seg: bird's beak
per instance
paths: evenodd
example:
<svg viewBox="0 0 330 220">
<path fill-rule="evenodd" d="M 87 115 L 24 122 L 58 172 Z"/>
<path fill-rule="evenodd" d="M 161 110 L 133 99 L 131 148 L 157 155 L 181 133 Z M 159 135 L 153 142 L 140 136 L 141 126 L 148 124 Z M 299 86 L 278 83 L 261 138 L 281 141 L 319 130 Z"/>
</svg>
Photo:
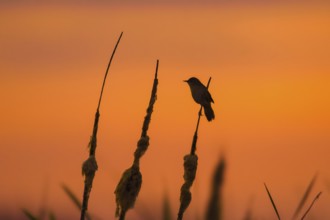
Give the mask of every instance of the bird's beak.
<svg viewBox="0 0 330 220">
<path fill-rule="evenodd" d="M 183 80 L 183 82 L 188 82 L 188 80 Z"/>
</svg>

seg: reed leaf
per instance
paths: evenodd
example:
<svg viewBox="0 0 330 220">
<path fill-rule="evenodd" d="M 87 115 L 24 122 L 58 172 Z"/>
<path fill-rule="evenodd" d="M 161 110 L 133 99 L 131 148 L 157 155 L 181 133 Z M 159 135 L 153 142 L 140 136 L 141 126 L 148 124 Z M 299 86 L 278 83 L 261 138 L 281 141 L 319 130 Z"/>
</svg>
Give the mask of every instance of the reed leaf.
<svg viewBox="0 0 330 220">
<path fill-rule="evenodd" d="M 269 190 L 268 189 L 266 184 L 264 182 L 264 185 L 266 189 L 268 195 L 273 207 L 278 218 L 280 220 L 280 216 L 275 204 L 274 200 L 273 199 Z"/>
<path fill-rule="evenodd" d="M 317 177 L 317 175 L 316 173 L 310 182 L 303 196 L 294 213 L 293 218 L 293 219 L 297 219 L 296 218 L 299 214 L 307 200 L 307 199 L 309 196 L 313 187 L 314 187 Z"/>
<path fill-rule="evenodd" d="M 316 201 L 320 196 L 322 193 L 323 192 L 319 192 L 314 199 L 307 210 L 306 211 L 302 217 L 301 220 L 304 220 L 307 215 L 313 206 Z"/>
</svg>

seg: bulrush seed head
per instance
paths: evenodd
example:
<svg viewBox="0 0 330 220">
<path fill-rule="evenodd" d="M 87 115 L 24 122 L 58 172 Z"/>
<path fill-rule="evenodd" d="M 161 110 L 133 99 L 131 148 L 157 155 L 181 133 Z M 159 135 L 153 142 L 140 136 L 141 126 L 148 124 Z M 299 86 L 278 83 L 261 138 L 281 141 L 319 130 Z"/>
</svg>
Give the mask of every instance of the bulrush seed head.
<svg viewBox="0 0 330 220">
<path fill-rule="evenodd" d="M 184 180 L 191 185 L 192 185 L 193 182 L 195 178 L 197 167 L 198 156 L 197 155 L 193 155 L 189 154 L 184 157 Z"/>
<path fill-rule="evenodd" d="M 192 197 L 190 190 L 190 188 L 189 184 L 185 183 L 186 184 L 183 184 L 181 188 L 180 201 L 180 213 L 182 213 L 183 215 L 184 212 L 188 207 L 191 201 Z"/>
<path fill-rule="evenodd" d="M 184 156 L 184 181 L 185 181 L 181 188 L 180 199 L 180 206 L 178 215 L 178 219 L 182 219 L 183 218 L 183 214 L 188 207 L 191 201 L 192 197 L 190 190 L 190 188 L 192 185 L 196 175 L 197 167 L 198 156 L 194 154 L 189 154 Z"/>
<path fill-rule="evenodd" d="M 125 213 L 128 209 L 133 208 L 141 187 L 142 183 L 142 176 L 138 166 L 132 166 L 132 167 L 128 169 L 124 172 L 118 185 L 117 186 L 115 191 L 117 208 L 116 209 L 116 217 L 120 216 L 123 211 Z"/>
</svg>

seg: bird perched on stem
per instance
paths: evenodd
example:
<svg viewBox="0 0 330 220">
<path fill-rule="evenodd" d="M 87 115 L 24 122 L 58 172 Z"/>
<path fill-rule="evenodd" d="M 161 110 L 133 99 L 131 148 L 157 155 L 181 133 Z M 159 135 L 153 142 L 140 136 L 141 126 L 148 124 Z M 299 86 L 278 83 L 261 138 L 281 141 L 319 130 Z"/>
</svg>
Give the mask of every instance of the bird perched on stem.
<svg viewBox="0 0 330 220">
<path fill-rule="evenodd" d="M 189 78 L 191 79 L 185 80 L 183 81 L 186 82 L 187 82 L 190 88 L 192 96 L 195 102 L 201 105 L 202 105 L 205 114 L 208 121 L 210 121 L 214 119 L 215 117 L 214 112 L 211 106 L 211 102 L 214 103 L 213 99 L 212 99 L 211 95 L 208 90 L 197 78 L 193 77 Z"/>
</svg>

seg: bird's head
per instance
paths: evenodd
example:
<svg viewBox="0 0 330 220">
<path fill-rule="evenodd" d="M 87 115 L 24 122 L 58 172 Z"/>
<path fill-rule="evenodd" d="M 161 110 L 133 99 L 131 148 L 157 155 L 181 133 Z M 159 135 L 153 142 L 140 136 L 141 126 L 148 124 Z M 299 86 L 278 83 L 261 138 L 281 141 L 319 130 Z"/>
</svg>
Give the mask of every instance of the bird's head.
<svg viewBox="0 0 330 220">
<path fill-rule="evenodd" d="M 200 85 L 201 83 L 196 77 L 192 77 L 187 80 L 184 80 L 184 82 L 186 82 L 190 85 Z"/>
</svg>

